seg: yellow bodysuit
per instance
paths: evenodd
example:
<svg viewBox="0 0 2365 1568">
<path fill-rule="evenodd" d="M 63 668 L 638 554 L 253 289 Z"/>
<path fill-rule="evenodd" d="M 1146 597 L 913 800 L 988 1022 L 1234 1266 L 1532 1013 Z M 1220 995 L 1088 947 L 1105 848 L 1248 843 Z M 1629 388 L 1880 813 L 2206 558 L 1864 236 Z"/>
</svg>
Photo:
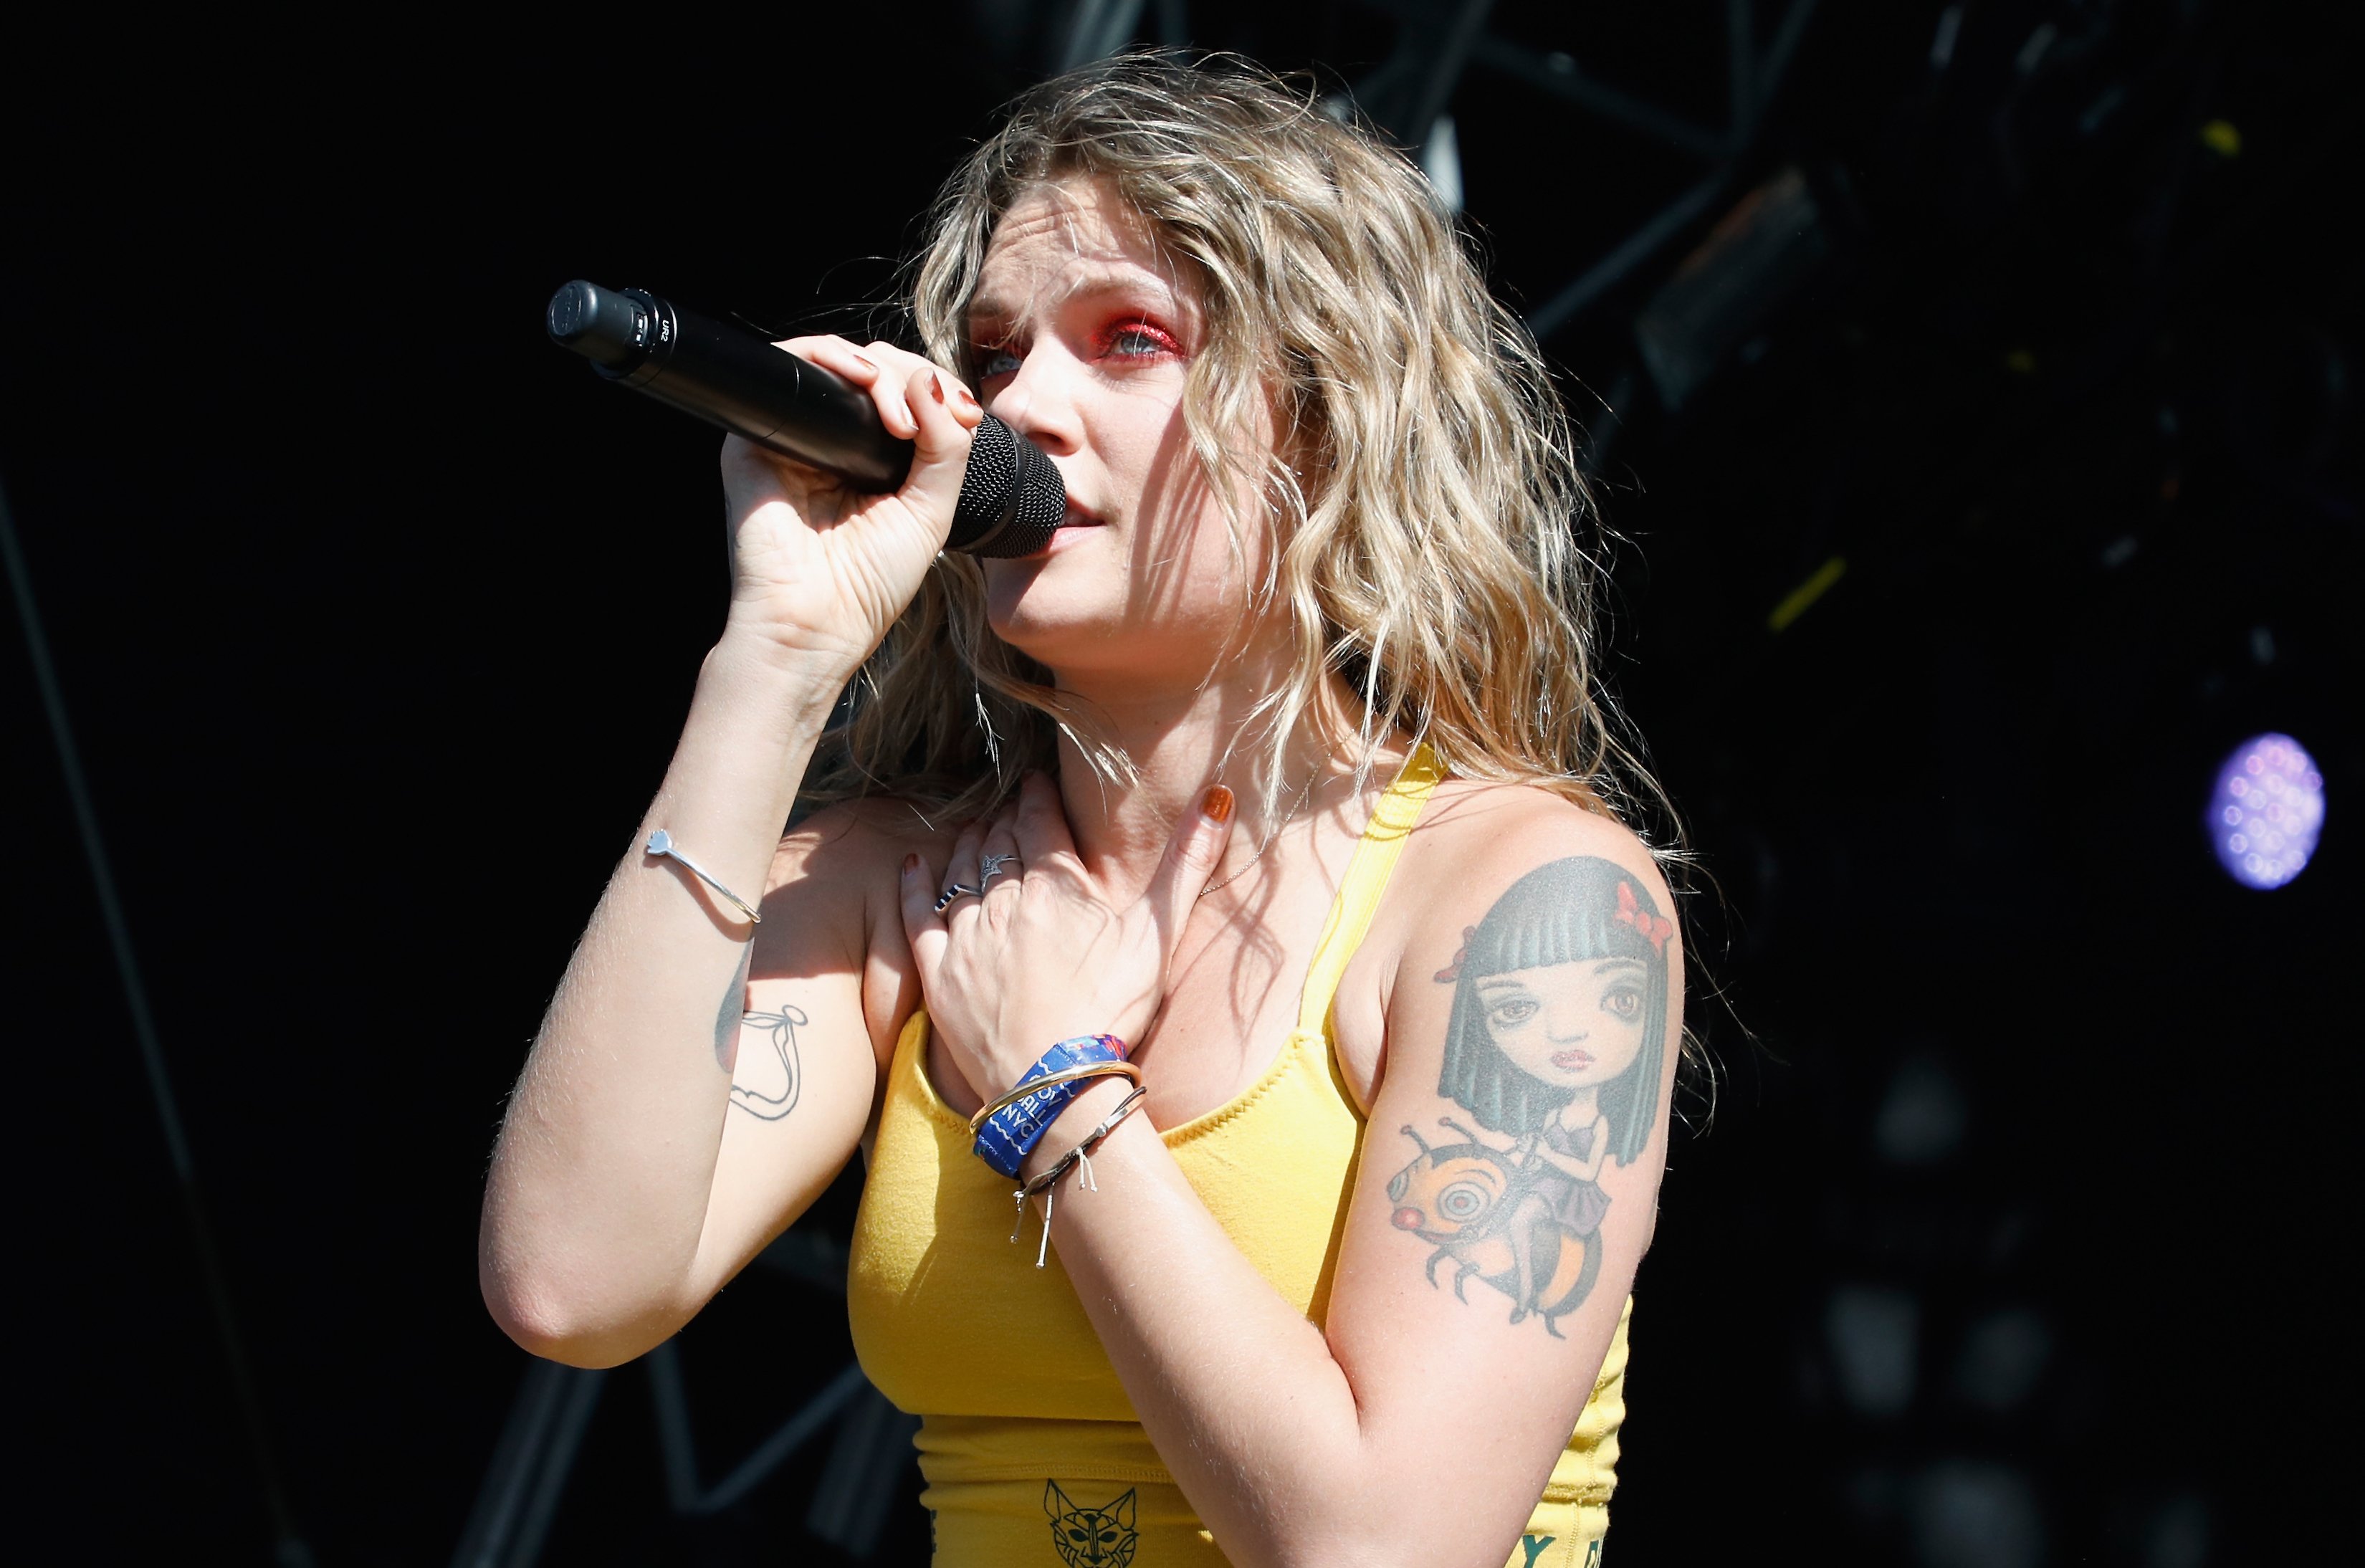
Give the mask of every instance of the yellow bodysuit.
<svg viewBox="0 0 2365 1568">
<path fill-rule="evenodd" d="M 973 1155 L 967 1121 L 940 1102 L 925 1073 L 926 1015 L 915 1014 L 897 1042 L 853 1243 L 848 1301 L 854 1341 L 865 1372 L 893 1404 L 924 1418 L 917 1440 L 939 1568 L 1150 1568 L 1223 1564 L 1225 1558 L 1150 1444 L 1058 1260 L 1038 1271 L 1033 1246 L 1011 1247 L 1012 1185 Z M 1379 902 L 1406 837 L 1440 777 L 1433 756 L 1421 748 L 1382 797 L 1334 902 L 1303 991 L 1298 1022 L 1261 1081 L 1225 1106 L 1160 1133 L 1186 1178 L 1244 1255 L 1290 1303 L 1322 1323 L 1365 1126 L 1342 1081 L 1330 1035 L 1330 999 Z M 1590 1397 L 1508 1568 L 1596 1568 L 1615 1477 L 1630 1298 Z"/>
</svg>

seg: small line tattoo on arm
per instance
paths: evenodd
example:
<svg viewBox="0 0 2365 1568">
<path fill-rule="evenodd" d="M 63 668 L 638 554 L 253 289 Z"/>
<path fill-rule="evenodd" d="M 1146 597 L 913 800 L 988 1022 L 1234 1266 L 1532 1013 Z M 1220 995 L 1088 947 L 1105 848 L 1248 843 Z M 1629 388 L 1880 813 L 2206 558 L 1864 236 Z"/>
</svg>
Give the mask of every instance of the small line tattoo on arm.
<svg viewBox="0 0 2365 1568">
<path fill-rule="evenodd" d="M 807 1015 L 793 1004 L 784 1004 L 775 1011 L 745 1013 L 743 1026 L 762 1030 L 771 1053 L 754 1075 L 770 1081 L 759 1083 L 733 1082 L 730 1103 L 763 1121 L 778 1121 L 787 1116 L 795 1107 L 801 1083 L 796 1031 L 809 1023 Z"/>
<path fill-rule="evenodd" d="M 753 942 L 742 945 L 738 961 L 719 1006 L 714 1027 L 714 1056 L 722 1070 L 727 1075 L 735 1070 L 741 1023 L 745 1014 L 746 988 L 751 971 Z"/>
</svg>

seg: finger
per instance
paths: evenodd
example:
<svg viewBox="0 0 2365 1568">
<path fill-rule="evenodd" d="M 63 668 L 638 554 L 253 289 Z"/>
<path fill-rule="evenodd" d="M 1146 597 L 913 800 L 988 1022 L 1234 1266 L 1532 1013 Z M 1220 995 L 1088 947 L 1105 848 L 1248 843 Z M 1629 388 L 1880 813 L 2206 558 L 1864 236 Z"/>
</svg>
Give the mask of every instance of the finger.
<svg viewBox="0 0 2365 1568">
<path fill-rule="evenodd" d="M 941 500 L 947 508 L 957 499 L 965 473 L 976 419 L 958 416 L 956 409 L 958 384 L 949 374 L 919 361 L 903 384 L 905 398 L 913 415 L 913 460 L 904 490 Z"/>
<path fill-rule="evenodd" d="M 1015 833 L 1016 811 L 1014 804 L 1003 808 L 994 818 L 982 839 L 980 865 L 980 885 L 986 888 L 989 901 L 1004 901 L 1016 896 L 1024 868 L 1024 858 L 1019 850 Z"/>
<path fill-rule="evenodd" d="M 1170 952 L 1189 913 L 1220 860 L 1229 834 L 1236 803 L 1231 790 L 1220 784 L 1211 786 L 1179 821 L 1144 898 L 1158 913 Z"/>
<path fill-rule="evenodd" d="M 957 887 L 967 888 L 972 894 L 981 890 L 979 863 L 986 824 L 974 821 L 964 827 L 957 838 L 946 867 L 943 885 L 936 896 L 941 901 Z M 953 898 L 940 913 L 947 931 L 958 931 L 964 920 L 975 912 L 979 902 L 976 897 L 966 894 Z"/>
<path fill-rule="evenodd" d="M 944 924 L 934 909 L 936 884 L 926 857 L 915 853 L 906 856 L 900 871 L 899 902 L 906 935 L 920 972 L 924 991 L 932 980 L 948 938 Z"/>
<path fill-rule="evenodd" d="M 882 374 L 878 360 L 842 337 L 826 335 L 793 338 L 778 342 L 774 345 L 868 388 Z"/>
<path fill-rule="evenodd" d="M 1023 782 L 1017 807 L 1014 834 L 1017 847 L 1026 867 L 1041 868 L 1059 855 L 1073 856 L 1073 846 L 1058 790 L 1047 774 L 1032 771 Z"/>
</svg>

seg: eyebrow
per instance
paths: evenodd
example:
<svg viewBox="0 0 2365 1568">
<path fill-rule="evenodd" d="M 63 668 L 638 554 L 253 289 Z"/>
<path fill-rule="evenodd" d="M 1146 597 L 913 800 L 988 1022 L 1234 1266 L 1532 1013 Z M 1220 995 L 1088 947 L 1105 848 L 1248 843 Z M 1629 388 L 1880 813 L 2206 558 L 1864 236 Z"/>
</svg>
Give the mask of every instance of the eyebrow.
<svg viewBox="0 0 2365 1568">
<path fill-rule="evenodd" d="M 1620 957 L 1609 958 L 1597 965 L 1593 972 L 1597 976 L 1608 973 L 1614 969 L 1628 969 L 1645 971 L 1648 968 L 1640 959 Z"/>
<path fill-rule="evenodd" d="M 1154 295 L 1169 308 L 1179 310 L 1182 305 L 1177 290 L 1156 274 L 1144 271 L 1106 272 L 1077 282 L 1057 295 L 1057 305 L 1063 306 L 1079 299 L 1091 300 L 1115 295 L 1143 293 Z M 965 316 L 973 332 L 982 325 L 1005 324 L 1022 313 L 1005 303 L 988 297 L 972 298 Z"/>
</svg>

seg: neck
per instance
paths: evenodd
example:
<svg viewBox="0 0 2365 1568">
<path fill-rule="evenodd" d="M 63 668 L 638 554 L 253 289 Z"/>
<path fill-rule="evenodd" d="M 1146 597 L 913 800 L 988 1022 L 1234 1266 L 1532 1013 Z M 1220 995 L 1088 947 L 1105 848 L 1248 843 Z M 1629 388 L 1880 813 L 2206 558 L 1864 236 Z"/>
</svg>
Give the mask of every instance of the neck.
<svg viewBox="0 0 2365 1568">
<path fill-rule="evenodd" d="M 1342 693 L 1328 687 L 1295 728 L 1274 777 L 1264 718 L 1252 713 L 1258 702 L 1281 683 L 1277 659 L 1241 659 L 1210 680 L 1171 687 L 1058 678 L 1061 689 L 1086 700 L 1098 734 L 1133 761 L 1138 778 L 1130 784 L 1104 778 L 1064 734 L 1060 743 L 1060 786 L 1065 811 L 1079 851 L 1095 873 L 1142 885 L 1154 871 L 1182 812 L 1197 810 L 1209 786 L 1222 782 L 1236 795 L 1234 829 L 1225 856 L 1210 880 L 1218 882 L 1247 863 L 1301 803 L 1301 786 L 1348 750 L 1353 728 L 1343 724 Z"/>
</svg>

